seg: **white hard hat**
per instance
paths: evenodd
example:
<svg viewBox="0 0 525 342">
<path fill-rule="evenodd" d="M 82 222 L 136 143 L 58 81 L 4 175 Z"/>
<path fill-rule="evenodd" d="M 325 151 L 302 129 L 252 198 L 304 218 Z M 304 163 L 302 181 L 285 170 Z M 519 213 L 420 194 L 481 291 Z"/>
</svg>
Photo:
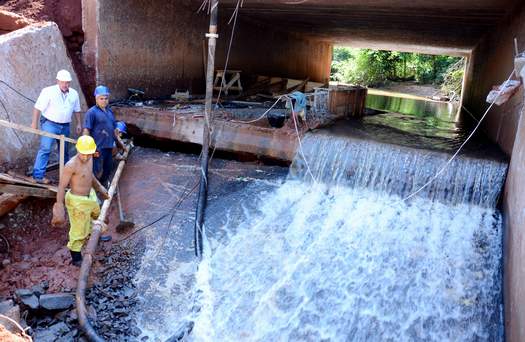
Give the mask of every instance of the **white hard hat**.
<svg viewBox="0 0 525 342">
<path fill-rule="evenodd" d="M 68 82 L 72 81 L 72 78 L 70 73 L 66 70 L 59 70 L 57 74 L 56 79 L 60 81 L 64 81 Z"/>
</svg>

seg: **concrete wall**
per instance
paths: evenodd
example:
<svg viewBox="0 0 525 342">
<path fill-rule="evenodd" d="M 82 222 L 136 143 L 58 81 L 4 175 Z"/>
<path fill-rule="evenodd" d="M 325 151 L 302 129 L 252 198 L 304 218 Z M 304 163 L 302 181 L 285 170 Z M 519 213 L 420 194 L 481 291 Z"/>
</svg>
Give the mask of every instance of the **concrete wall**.
<svg viewBox="0 0 525 342">
<path fill-rule="evenodd" d="M 525 99 L 523 88 L 508 102 L 500 107 L 493 107 L 483 127 L 489 137 L 498 143 L 505 152 L 511 156 L 511 161 L 504 192 L 504 212 L 506 221 L 505 242 L 504 291 L 506 334 L 507 341 L 514 342 L 525 341 L 525 121 L 522 116 Z M 519 51 L 525 51 L 525 6 L 519 10 L 497 30 L 483 39 L 474 51 L 472 56 L 468 82 L 468 90 L 465 96 L 465 106 L 475 113 L 482 114 L 488 106 L 485 102 L 486 95 L 493 85 L 503 83 L 514 68 L 514 45 L 513 38 L 517 37 L 519 44 Z"/>
<path fill-rule="evenodd" d="M 521 6 L 520 10 L 507 20 L 497 29 L 483 39 L 472 52 L 469 71 L 467 75 L 466 93 L 464 95 L 464 105 L 479 118 L 489 106 L 485 101 L 487 95 L 494 85 L 502 84 L 514 69 L 514 37 L 518 38 L 520 52 L 525 50 L 525 6 Z M 520 116 L 520 110 L 523 104 L 523 93 L 519 93 L 503 106 L 494 106 L 487 117 L 483 128 L 490 138 L 499 144 L 506 154 L 511 155 L 517 127 Z"/>
<path fill-rule="evenodd" d="M 56 24 L 52 23 L 44 23 L 31 25 L 21 29 L 0 36 L 0 79 L 30 98 L 36 100 L 42 88 L 56 83 L 55 77 L 58 70 L 66 69 L 72 72 L 73 80 L 71 87 L 80 92 L 82 110 L 86 109 L 85 99 L 79 87 L 79 83 L 67 53 L 62 36 Z M 1 149 L 0 164 L 19 164 L 24 161 L 31 162 L 35 156 L 38 145 L 38 138 L 32 134 L 20 132 L 0 126 L 0 143 Z M 33 103 L 21 97 L 4 85 L 0 83 L 0 99 L 7 109 L 8 115 L 0 105 L 0 118 L 6 120 L 29 126 L 31 123 Z"/>
<path fill-rule="evenodd" d="M 138 0 L 113 1 L 109 0 L 83 0 L 83 23 L 86 41 L 83 50 L 84 62 L 88 65 L 94 65 L 96 70 L 96 83 L 106 83 L 112 90 L 114 99 L 126 97 L 128 87 L 144 89 L 149 97 L 170 95 L 177 89 L 190 89 L 194 93 L 204 93 L 205 64 L 204 60 L 206 43 L 204 36 L 208 29 L 208 16 L 204 13 L 196 13 L 197 8 L 188 1 Z M 229 67 L 243 70 L 243 75 L 252 74 L 262 74 L 295 78 L 309 77 L 313 81 L 324 81 L 329 78 L 331 58 L 331 47 L 329 43 L 305 39 L 285 32 L 280 32 L 259 24 L 238 22 Z M 219 37 L 216 61 L 216 69 L 223 69 L 232 27 L 225 24 L 232 12 L 220 9 Z"/>
<path fill-rule="evenodd" d="M 202 59 L 204 34 L 207 28 L 205 16 L 196 13 L 196 9 L 188 5 L 188 1 L 134 0 L 113 1 L 109 0 L 83 0 L 83 24 L 86 42 L 83 49 L 83 56 L 86 64 L 95 66 L 97 83 L 110 86 L 114 98 L 124 98 L 127 94 L 127 87 L 144 89 L 148 96 L 170 95 L 177 88 L 197 88 L 203 84 L 204 70 Z"/>
<path fill-rule="evenodd" d="M 264 25 L 240 20 L 236 28 L 228 68 L 242 70 L 245 75 L 251 74 L 300 79 L 310 78 L 310 81 L 326 83 L 329 79 L 332 56 L 332 44 L 324 41 L 306 38 L 296 34 L 280 31 Z M 216 69 L 224 69 L 226 53 L 231 35 L 232 25 L 223 22 L 219 28 L 221 34 L 217 49 L 216 64 Z"/>
</svg>

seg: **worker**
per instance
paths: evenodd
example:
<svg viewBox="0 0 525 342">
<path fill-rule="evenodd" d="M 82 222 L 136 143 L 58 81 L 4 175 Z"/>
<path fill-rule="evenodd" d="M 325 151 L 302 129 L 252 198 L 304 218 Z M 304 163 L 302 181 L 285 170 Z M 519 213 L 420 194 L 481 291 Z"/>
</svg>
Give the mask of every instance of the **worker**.
<svg viewBox="0 0 525 342">
<path fill-rule="evenodd" d="M 109 198 L 108 192 L 98 181 L 92 172 L 93 165 L 93 156 L 97 148 L 94 139 L 89 136 L 80 136 L 76 144 L 77 154 L 65 166 L 60 180 L 56 200 L 53 209 L 52 225 L 56 225 L 65 222 L 65 217 L 64 202 L 67 209 L 70 223 L 69 240 L 67 246 L 71 253 L 72 264 L 79 267 L 82 263 L 81 248 L 91 232 L 91 219 L 97 219 L 100 213 L 100 209 L 95 191 L 96 190 L 100 193 L 104 199 Z M 70 189 L 64 194 L 66 186 L 70 186 Z"/>
<path fill-rule="evenodd" d="M 117 121 L 116 126 L 117 130 L 117 134 L 116 141 L 114 144 L 113 149 L 113 157 L 117 160 L 122 160 L 124 159 L 123 154 L 127 151 L 127 147 L 124 147 L 120 153 L 117 147 L 117 142 L 119 142 L 119 145 L 124 146 L 122 139 L 126 137 L 127 135 L 127 127 L 124 121 Z"/>
<path fill-rule="evenodd" d="M 96 87 L 94 94 L 96 102 L 96 104 L 87 111 L 84 118 L 83 131 L 83 135 L 91 135 L 95 140 L 97 147 L 98 157 L 95 158 L 93 166 L 93 172 L 95 175 L 104 186 L 108 185 L 109 179 L 113 164 L 113 146 L 117 143 L 121 148 L 126 149 L 117 139 L 118 131 L 114 115 L 108 105 L 110 92 L 107 86 L 100 85 Z"/>
<path fill-rule="evenodd" d="M 31 127 L 38 130 L 38 122 L 40 122 L 40 129 L 46 132 L 69 137 L 70 133 L 70 124 L 72 120 L 72 114 L 75 113 L 77 125 L 76 130 L 77 135 L 81 133 L 80 103 L 78 92 L 69 86 L 72 80 L 71 74 L 65 70 L 59 70 L 56 76 L 57 84 L 52 86 L 47 87 L 42 90 L 34 106 Z M 49 184 L 50 181 L 45 177 L 46 170 L 52 146 L 55 139 L 45 136 L 41 136 L 40 145 L 34 164 L 32 177 L 34 181 L 38 183 Z M 68 143 L 65 144 L 64 159 L 65 163 L 69 160 Z"/>
</svg>

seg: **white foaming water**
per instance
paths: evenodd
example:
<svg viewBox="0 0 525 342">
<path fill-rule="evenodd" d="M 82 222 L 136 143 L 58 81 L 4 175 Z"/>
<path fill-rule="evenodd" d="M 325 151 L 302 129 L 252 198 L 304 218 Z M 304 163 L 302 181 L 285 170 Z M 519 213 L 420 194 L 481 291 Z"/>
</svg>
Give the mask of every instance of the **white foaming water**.
<svg viewBox="0 0 525 342">
<path fill-rule="evenodd" d="M 447 158 L 432 152 L 411 150 L 365 142 L 356 145 L 346 139 L 311 136 L 304 140 L 305 154 L 316 178 L 324 184 L 312 185 L 298 158 L 295 162 L 289 179 L 277 189 L 253 198 L 258 208 L 245 210 L 240 219 L 228 219 L 223 228 L 213 227 L 195 278 L 190 302 L 195 302 L 177 315 L 167 312 L 174 323 L 156 335 L 159 340 L 178 330 L 182 322 L 194 321 L 194 327 L 189 339 L 196 341 L 501 341 L 501 256 L 502 250 L 500 214 L 494 209 L 501 187 L 506 166 L 493 161 L 459 160 L 420 197 L 404 203 L 399 199 L 426 182 Z M 221 236 L 216 230 L 229 232 Z M 242 203 L 229 203 L 234 208 Z"/>
<path fill-rule="evenodd" d="M 238 227 L 237 233 L 227 241 L 220 242 L 200 266 L 197 283 L 207 282 L 205 286 L 201 285 L 200 312 L 196 314 L 192 339 L 200 341 L 442 341 L 496 341 L 500 339 L 500 290 L 501 224 L 499 216 L 494 210 L 470 205 L 449 206 L 419 198 L 411 203 L 391 206 L 398 198 L 368 191 L 358 191 L 343 187 L 313 187 L 301 182 L 289 181 L 274 193 L 268 196 L 260 212 Z"/>
</svg>

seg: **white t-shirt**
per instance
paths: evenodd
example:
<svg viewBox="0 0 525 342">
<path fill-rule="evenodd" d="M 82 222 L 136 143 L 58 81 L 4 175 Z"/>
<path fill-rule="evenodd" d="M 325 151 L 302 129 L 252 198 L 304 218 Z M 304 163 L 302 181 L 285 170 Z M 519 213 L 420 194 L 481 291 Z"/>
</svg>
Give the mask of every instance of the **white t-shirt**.
<svg viewBox="0 0 525 342">
<path fill-rule="evenodd" d="M 34 107 L 42 112 L 42 115 L 49 120 L 58 123 L 70 123 L 73 112 L 80 112 L 80 105 L 79 96 L 76 90 L 69 88 L 68 93 L 63 93 L 60 89 L 58 85 L 54 85 L 44 88 L 41 92 L 36 102 Z"/>
</svg>

